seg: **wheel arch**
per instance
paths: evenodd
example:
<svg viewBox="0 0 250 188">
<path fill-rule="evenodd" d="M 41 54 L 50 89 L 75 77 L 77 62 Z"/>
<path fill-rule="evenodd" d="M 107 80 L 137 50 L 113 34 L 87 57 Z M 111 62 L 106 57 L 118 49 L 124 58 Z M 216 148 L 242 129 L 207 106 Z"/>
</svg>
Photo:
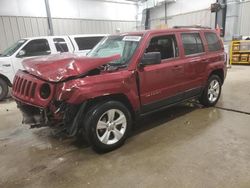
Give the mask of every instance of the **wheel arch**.
<svg viewBox="0 0 250 188">
<path fill-rule="evenodd" d="M 107 101 L 111 100 L 120 102 L 125 106 L 126 106 L 131 113 L 132 119 L 135 119 L 135 111 L 130 101 L 126 95 L 119 93 L 117 94 L 112 94 L 104 96 L 94 97 L 96 98 L 89 99 L 87 103 L 88 103 L 87 108 L 88 108 L 93 105 L 95 105 L 95 104 L 103 101 Z"/>
<path fill-rule="evenodd" d="M 0 78 L 6 82 L 9 87 L 12 87 L 12 85 L 10 81 L 7 77 L 2 74 L 0 74 Z"/>
<path fill-rule="evenodd" d="M 210 73 L 208 78 L 209 78 L 213 75 L 215 75 L 219 76 L 222 82 L 223 85 L 224 81 L 224 70 L 222 69 L 217 69 L 215 70 L 214 70 Z"/>
</svg>

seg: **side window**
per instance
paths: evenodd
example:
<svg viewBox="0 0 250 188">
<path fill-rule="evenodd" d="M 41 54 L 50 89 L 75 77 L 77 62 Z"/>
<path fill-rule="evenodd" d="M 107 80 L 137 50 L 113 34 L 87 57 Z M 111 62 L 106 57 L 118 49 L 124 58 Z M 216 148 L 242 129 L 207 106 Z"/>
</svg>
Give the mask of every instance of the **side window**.
<svg viewBox="0 0 250 188">
<path fill-rule="evenodd" d="M 168 59 L 178 57 L 178 49 L 175 35 L 163 35 L 165 36 L 161 36 L 152 38 L 147 49 L 146 48 L 146 53 L 151 52 L 160 52 L 161 54 L 161 59 Z"/>
<path fill-rule="evenodd" d="M 75 37 L 75 40 L 79 48 L 79 50 L 88 50 L 93 48 L 103 37 Z"/>
<path fill-rule="evenodd" d="M 204 52 L 204 48 L 202 42 L 202 41 L 199 34 L 197 33 L 183 33 L 182 35 L 181 33 L 183 45 L 184 47 L 185 55 L 188 55 L 200 53 Z"/>
<path fill-rule="evenodd" d="M 45 39 L 35 39 L 37 40 L 33 40 L 27 43 L 27 45 L 23 47 L 24 55 L 21 56 L 25 57 L 34 56 L 47 55 L 51 53 L 48 41 Z"/>
<path fill-rule="evenodd" d="M 69 51 L 68 48 L 67 44 L 63 38 L 54 38 L 53 41 L 55 45 L 57 51 L 60 52 L 68 52 Z"/>
<path fill-rule="evenodd" d="M 216 51 L 221 50 L 221 46 L 218 36 L 214 33 L 210 32 L 206 32 L 205 35 L 206 41 L 207 39 L 208 47 L 209 51 Z"/>
</svg>

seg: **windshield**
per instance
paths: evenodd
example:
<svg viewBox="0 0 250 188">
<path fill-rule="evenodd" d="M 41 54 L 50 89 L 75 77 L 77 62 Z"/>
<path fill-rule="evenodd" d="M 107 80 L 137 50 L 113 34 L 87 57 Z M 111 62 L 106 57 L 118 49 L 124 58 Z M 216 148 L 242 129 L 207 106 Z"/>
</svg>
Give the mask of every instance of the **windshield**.
<svg viewBox="0 0 250 188">
<path fill-rule="evenodd" d="M 110 36 L 106 37 L 97 44 L 88 54 L 89 57 L 106 57 L 119 54 L 121 57 L 120 59 L 115 61 L 111 62 L 112 65 L 123 65 L 128 63 L 135 51 L 138 45 L 141 38 L 141 36 Z"/>
<path fill-rule="evenodd" d="M 18 41 L 5 50 L 3 52 L 0 56 L 10 56 L 16 52 L 27 40 L 26 39 L 22 39 Z"/>
</svg>

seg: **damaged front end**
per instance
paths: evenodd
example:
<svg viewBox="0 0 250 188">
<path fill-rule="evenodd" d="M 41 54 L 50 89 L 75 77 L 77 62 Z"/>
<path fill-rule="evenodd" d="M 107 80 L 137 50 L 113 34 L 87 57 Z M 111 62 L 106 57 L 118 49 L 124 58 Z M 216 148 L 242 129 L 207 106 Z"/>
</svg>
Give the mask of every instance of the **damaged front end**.
<svg viewBox="0 0 250 188">
<path fill-rule="evenodd" d="M 41 108 L 17 102 L 17 106 L 20 110 L 22 114 L 23 117 L 22 124 L 30 125 L 30 128 L 50 127 L 57 128 L 61 128 L 66 131 L 66 133 L 70 136 L 75 136 L 78 132 L 80 128 L 80 123 L 83 121 L 82 116 L 87 103 L 85 102 L 80 105 L 75 105 L 69 104 L 62 102 L 57 102 L 57 104 L 52 103 L 48 108 Z"/>
<path fill-rule="evenodd" d="M 16 100 L 18 108 L 20 109 L 23 115 L 23 119 L 22 123 L 30 125 L 33 128 L 48 126 L 52 127 L 64 127 L 69 135 L 72 136 L 76 135 L 78 131 L 83 112 L 86 106 L 86 102 L 81 102 L 81 104 L 70 103 L 70 99 L 74 95 L 72 89 L 65 89 L 64 87 L 65 83 L 71 83 L 73 88 L 78 79 L 91 75 L 95 69 L 114 60 L 119 59 L 119 55 L 103 58 L 79 58 L 71 55 L 69 56 L 58 56 L 42 59 L 31 59 L 23 62 L 24 66 L 26 70 L 24 71 L 19 70 L 14 79 L 12 91 L 12 97 Z"/>
<path fill-rule="evenodd" d="M 24 104 L 22 104 L 19 102 L 17 102 L 17 106 L 20 110 L 21 112 L 23 117 L 22 124 L 27 124 L 31 126 L 31 128 L 36 128 L 45 126 L 49 126 L 49 123 L 47 114 L 46 110 L 36 107 Z"/>
</svg>

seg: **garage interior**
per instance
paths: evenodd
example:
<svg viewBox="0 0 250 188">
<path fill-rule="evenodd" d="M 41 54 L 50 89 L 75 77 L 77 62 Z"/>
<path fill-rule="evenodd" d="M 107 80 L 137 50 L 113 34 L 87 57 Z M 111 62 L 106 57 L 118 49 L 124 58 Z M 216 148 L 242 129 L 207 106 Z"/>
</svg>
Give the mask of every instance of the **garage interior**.
<svg viewBox="0 0 250 188">
<path fill-rule="evenodd" d="M 250 79 L 249 75 L 250 51 L 240 52 L 240 45 L 246 45 L 250 37 L 250 9 L 250 0 L 207 0 L 203 1 L 167 0 L 36 0 L 0 0 L 0 52 L 21 38 L 53 35 L 112 34 L 150 29 L 164 29 L 176 26 L 204 26 L 220 30 L 221 37 L 225 45 L 225 50 L 228 54 L 227 75 L 220 98 L 215 107 L 205 108 L 194 100 L 148 115 L 137 121 L 131 135 L 123 146 L 111 152 L 101 154 L 95 153 L 83 139 L 69 138 L 62 132 L 49 128 L 30 129 L 28 125 L 22 125 L 22 115 L 11 95 L 11 88 L 7 98 L 0 102 L 0 187 L 6 188 L 29 187 L 146 187 L 237 187 L 250 188 L 250 123 Z"/>
</svg>

